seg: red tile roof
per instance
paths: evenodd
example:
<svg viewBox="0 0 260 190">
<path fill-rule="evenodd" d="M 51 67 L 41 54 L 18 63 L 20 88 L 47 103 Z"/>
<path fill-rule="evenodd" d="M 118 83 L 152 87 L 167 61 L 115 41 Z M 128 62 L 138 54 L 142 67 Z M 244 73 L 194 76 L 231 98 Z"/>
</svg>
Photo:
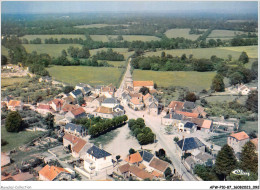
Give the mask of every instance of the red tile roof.
<svg viewBox="0 0 260 190">
<path fill-rule="evenodd" d="M 24 173 L 20 173 L 16 175 L 12 176 L 12 178 L 16 181 L 26 181 L 32 179 L 34 177 L 33 174 L 28 173 L 30 172 L 26 172 Z"/>
<path fill-rule="evenodd" d="M 182 110 L 183 108 L 184 102 L 175 101 L 171 101 L 171 103 L 167 106 L 170 108 L 174 110 Z"/>
<path fill-rule="evenodd" d="M 144 180 L 145 179 L 149 178 L 151 181 L 153 178 L 153 176 L 149 173 L 146 171 L 135 166 L 130 166 L 129 171 L 136 176 Z"/>
<path fill-rule="evenodd" d="M 73 144 L 76 144 L 78 142 L 79 138 L 75 136 L 68 133 L 64 133 L 66 134 L 62 137 L 69 141 Z"/>
<path fill-rule="evenodd" d="M 85 111 L 82 107 L 78 107 L 80 108 L 77 108 L 73 110 L 71 110 L 71 113 L 75 116 L 79 115 L 85 112 Z"/>
<path fill-rule="evenodd" d="M 154 170 L 151 174 L 152 175 L 156 177 L 163 177 L 163 174 L 160 173 Z"/>
<path fill-rule="evenodd" d="M 133 163 L 137 163 L 142 161 L 142 158 L 139 152 L 137 152 L 128 156 L 127 157 L 125 160 L 125 161 L 133 164 Z"/>
<path fill-rule="evenodd" d="M 113 109 L 111 108 L 101 106 L 99 107 L 98 108 L 94 110 L 94 112 L 108 114 L 113 114 Z"/>
<path fill-rule="evenodd" d="M 210 120 L 204 120 L 204 121 L 201 127 L 202 128 L 210 129 L 211 125 L 212 125 L 212 121 Z"/>
<path fill-rule="evenodd" d="M 21 101 L 14 100 L 10 100 L 8 103 L 8 108 L 9 106 L 16 107 L 21 106 Z"/>
<path fill-rule="evenodd" d="M 119 171 L 122 173 L 128 172 L 130 167 L 130 166 L 127 162 L 127 164 L 122 165 L 118 167 Z"/>
<path fill-rule="evenodd" d="M 144 96 L 143 95 L 143 100 L 145 100 L 149 98 L 150 97 L 152 97 L 152 95 L 148 93 Z"/>
<path fill-rule="evenodd" d="M 166 170 L 169 165 L 169 163 L 164 161 L 157 158 L 153 158 L 153 159 L 149 165 L 149 166 L 158 170 L 162 172 L 164 172 Z"/>
<path fill-rule="evenodd" d="M 59 99 L 55 99 L 49 102 L 52 103 L 52 102 L 57 106 L 61 106 L 62 108 L 64 101 L 65 100 Z"/>
<path fill-rule="evenodd" d="M 142 104 L 141 100 L 140 99 L 135 97 L 136 98 L 132 98 L 130 101 L 135 105 L 139 105 Z"/>
<path fill-rule="evenodd" d="M 200 115 L 198 113 L 194 113 L 179 111 L 177 109 L 176 113 L 179 114 L 183 115 L 187 117 L 191 117 L 196 118 Z"/>
<path fill-rule="evenodd" d="M 63 106 L 62 110 L 65 112 L 71 111 L 77 108 L 79 108 L 79 106 L 75 105 L 67 104 Z"/>
<path fill-rule="evenodd" d="M 236 138 L 238 140 L 242 140 L 250 138 L 249 137 L 243 130 L 242 132 L 236 133 L 231 134 L 230 136 Z"/>
<path fill-rule="evenodd" d="M 143 87 L 150 86 L 154 86 L 154 82 L 152 81 L 133 81 L 133 86 L 136 87 L 142 87 L 145 86 Z"/>
<path fill-rule="evenodd" d="M 76 144 L 72 149 L 74 152 L 79 153 L 86 144 L 87 142 L 84 140 L 79 138 L 78 142 Z"/>
<path fill-rule="evenodd" d="M 57 177 L 59 173 L 60 174 L 61 172 L 65 172 L 69 173 L 63 168 L 61 168 L 59 167 L 46 165 L 43 169 L 42 167 L 42 170 L 39 171 L 39 175 L 41 175 L 48 179 L 50 181 L 51 181 Z"/>
</svg>

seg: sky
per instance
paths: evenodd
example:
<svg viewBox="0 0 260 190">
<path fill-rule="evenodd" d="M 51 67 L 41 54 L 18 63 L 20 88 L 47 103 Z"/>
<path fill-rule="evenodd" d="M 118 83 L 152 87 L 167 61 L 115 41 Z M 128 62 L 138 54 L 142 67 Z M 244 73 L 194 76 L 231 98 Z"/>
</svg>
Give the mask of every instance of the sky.
<svg viewBox="0 0 260 190">
<path fill-rule="evenodd" d="M 169 12 L 174 11 L 178 12 L 191 11 L 196 12 L 201 11 L 201 12 L 224 13 L 232 13 L 236 14 L 243 13 L 245 14 L 252 13 L 256 14 L 258 10 L 258 6 L 257 1 L 216 1 L 196 1 L 185 2 L 183 1 L 130 1 L 79 1 L 74 2 L 70 1 L 57 2 L 53 1 L 15 1 L 3 2 L 2 0 L 2 13 L 22 13 L 26 14 L 35 13 L 43 14 L 48 13 L 77 13 L 100 12 L 165 12 Z"/>
</svg>

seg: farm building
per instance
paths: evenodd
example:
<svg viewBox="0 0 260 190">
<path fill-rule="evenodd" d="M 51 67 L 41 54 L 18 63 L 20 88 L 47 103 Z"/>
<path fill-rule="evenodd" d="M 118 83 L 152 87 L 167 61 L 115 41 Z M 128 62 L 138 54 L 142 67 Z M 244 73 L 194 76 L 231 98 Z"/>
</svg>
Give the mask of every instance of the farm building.
<svg viewBox="0 0 260 190">
<path fill-rule="evenodd" d="M 44 181 L 60 181 L 64 180 L 68 181 L 71 180 L 71 175 L 66 169 L 54 166 L 47 165 L 39 171 L 39 180 Z"/>
<path fill-rule="evenodd" d="M 227 140 L 227 144 L 233 148 L 235 153 L 240 153 L 242 151 L 242 147 L 250 140 L 248 135 L 243 131 L 242 132 L 236 133 L 234 133 L 230 134 L 230 135 Z"/>
<path fill-rule="evenodd" d="M 134 92 L 139 92 L 141 88 L 145 87 L 149 89 L 150 90 L 154 90 L 154 82 L 152 81 L 133 81 L 133 84 Z"/>
<path fill-rule="evenodd" d="M 181 140 L 176 143 L 178 152 L 181 155 L 183 155 L 183 153 L 192 153 L 190 154 L 194 155 L 192 154 L 198 150 L 202 152 L 205 152 L 206 145 L 201 142 L 197 137 L 188 137 L 190 138 L 185 138 Z"/>
<path fill-rule="evenodd" d="M 71 123 L 67 123 L 64 128 L 64 131 L 67 133 L 74 134 L 72 135 L 82 136 L 80 137 L 86 136 L 86 132 L 87 133 L 85 128 L 80 125 L 78 125 Z"/>
</svg>

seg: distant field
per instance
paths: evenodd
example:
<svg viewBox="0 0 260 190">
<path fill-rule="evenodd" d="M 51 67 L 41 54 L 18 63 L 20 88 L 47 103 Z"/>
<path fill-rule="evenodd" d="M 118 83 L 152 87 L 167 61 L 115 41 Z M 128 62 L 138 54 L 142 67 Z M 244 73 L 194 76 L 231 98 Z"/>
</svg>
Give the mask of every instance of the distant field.
<svg viewBox="0 0 260 190">
<path fill-rule="evenodd" d="M 49 54 L 52 57 L 56 57 L 60 56 L 63 49 L 67 51 L 67 49 L 71 46 L 80 48 L 83 47 L 79 44 L 23 44 L 27 52 L 32 53 L 30 52 L 36 51 L 38 54 L 45 53 Z"/>
<path fill-rule="evenodd" d="M 167 30 L 165 33 L 165 35 L 169 38 L 174 38 L 181 37 L 192 40 L 196 40 L 200 35 L 193 34 L 189 34 L 190 29 L 169 29 L 171 30 Z M 204 30 L 204 31 L 207 29 L 201 29 L 199 30 Z"/>
<path fill-rule="evenodd" d="M 128 52 L 128 48 L 112 48 L 113 50 L 114 51 L 124 55 L 125 60 L 126 59 L 135 52 L 131 51 L 133 52 Z M 90 50 L 90 52 L 91 56 L 95 55 L 98 51 L 103 51 L 101 50 L 107 51 L 108 48 L 99 48 L 101 49 L 96 49 Z"/>
<path fill-rule="evenodd" d="M 74 85 L 78 83 L 87 83 L 91 85 L 109 84 L 111 83 L 116 86 L 118 86 L 122 70 L 122 69 L 115 68 L 111 67 L 98 67 L 78 66 L 52 66 L 48 68 L 47 69 L 52 77 L 56 80 L 64 82 L 69 84 Z"/>
<path fill-rule="evenodd" d="M 28 81 L 28 79 L 23 77 L 19 77 L 21 78 L 1 78 L 1 88 L 3 88 L 13 85 L 15 83 L 22 83 Z"/>
<path fill-rule="evenodd" d="M 5 55 L 7 58 L 8 54 L 8 49 L 1 45 L 1 55 Z"/>
<path fill-rule="evenodd" d="M 208 37 L 209 38 L 231 38 L 237 36 L 235 35 L 248 34 L 242 31 L 226 30 L 213 30 Z"/>
<path fill-rule="evenodd" d="M 170 54 L 174 56 L 180 56 L 185 53 L 188 57 L 191 53 L 192 54 L 194 58 L 210 58 L 212 55 L 216 55 L 217 57 L 224 58 L 224 59 L 228 58 L 228 55 L 231 55 L 233 59 L 238 59 L 242 52 L 242 51 L 246 51 L 248 55 L 250 58 L 254 58 L 257 57 L 258 46 L 240 46 L 238 47 L 227 47 L 207 48 L 187 49 L 182 49 L 164 50 L 160 50 L 156 52 L 149 52 L 145 53 L 145 56 L 153 56 L 153 55 L 157 56 L 161 56 L 162 51 L 163 51 L 167 54 Z"/>
<path fill-rule="evenodd" d="M 207 99 L 205 100 L 211 103 L 224 102 L 224 101 L 229 102 L 231 102 L 234 101 L 237 97 L 238 99 L 237 100 L 239 103 L 244 104 L 246 102 L 247 98 L 247 96 L 243 96 L 239 97 L 239 99 L 238 96 L 226 95 L 228 96 L 212 96 L 204 98 Z"/>
<path fill-rule="evenodd" d="M 4 146 L 1 146 L 1 149 L 3 152 L 12 150 L 13 149 L 25 144 L 40 136 L 43 136 L 41 135 L 45 133 L 43 132 L 37 132 L 39 131 L 34 132 L 22 131 L 18 133 L 13 133 L 7 132 L 4 126 L 1 126 L 1 135 L 4 140 L 8 142 L 8 144 Z"/>
<path fill-rule="evenodd" d="M 248 134 L 255 131 L 258 133 L 258 121 L 246 121 L 246 122 L 245 124 L 241 124 L 240 129 L 240 131 L 244 131 Z"/>
<path fill-rule="evenodd" d="M 88 25 L 83 25 L 73 26 L 76 28 L 86 28 L 84 29 L 91 28 L 100 28 L 110 26 L 118 26 L 116 25 L 102 24 L 92 24 Z"/>
<path fill-rule="evenodd" d="M 213 78 L 216 74 L 215 72 L 205 72 L 185 71 L 171 71 L 167 72 L 159 71 L 150 71 L 138 70 L 134 70 L 133 75 L 134 80 L 153 80 L 159 86 L 165 87 L 172 86 L 182 86 L 187 87 L 191 90 L 198 91 L 200 91 L 204 89 L 209 90 L 211 85 L 211 82 Z"/>
<path fill-rule="evenodd" d="M 70 38 L 74 39 L 72 38 L 82 38 L 84 40 L 86 39 L 85 35 L 71 34 L 60 34 L 54 35 L 55 34 L 51 35 L 26 35 L 22 37 L 19 38 L 21 39 L 25 38 L 30 41 L 31 40 L 35 40 L 33 39 L 39 38 L 43 41 L 41 42 L 44 43 L 44 40 L 47 39 L 51 38 L 55 38 L 59 39 L 64 38 L 68 39 Z"/>
<path fill-rule="evenodd" d="M 138 41 L 136 40 L 147 42 L 145 41 L 150 41 L 154 40 L 152 41 L 160 40 L 160 38 L 154 36 L 138 35 L 123 35 L 123 40 L 126 41 L 132 42 L 133 41 Z M 93 40 L 96 41 L 109 42 L 109 39 L 113 39 L 117 38 L 118 35 L 90 35 Z"/>
<path fill-rule="evenodd" d="M 108 63 L 114 65 L 114 67 L 125 66 L 126 66 L 126 61 L 107 61 Z"/>
</svg>

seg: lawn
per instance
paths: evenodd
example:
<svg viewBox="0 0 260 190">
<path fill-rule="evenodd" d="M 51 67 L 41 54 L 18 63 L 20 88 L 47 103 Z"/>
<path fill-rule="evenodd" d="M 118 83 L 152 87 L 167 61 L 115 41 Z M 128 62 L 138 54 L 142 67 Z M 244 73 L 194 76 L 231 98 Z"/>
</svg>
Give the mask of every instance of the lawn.
<svg viewBox="0 0 260 190">
<path fill-rule="evenodd" d="M 209 59 L 212 55 L 216 55 L 218 57 L 226 59 L 228 58 L 228 55 L 231 55 L 234 60 L 239 58 L 240 54 L 241 56 L 242 51 L 246 51 L 248 55 L 250 58 L 254 58 L 257 57 L 258 46 L 240 46 L 238 47 L 227 47 L 207 48 L 187 49 L 182 49 L 164 50 L 160 50 L 156 52 L 149 52 L 145 53 L 145 56 L 153 56 L 153 55 L 157 56 L 161 56 L 161 54 L 163 51 L 167 54 L 170 54 L 174 56 L 180 56 L 184 54 L 186 54 L 188 57 L 191 53 L 192 54 L 194 58 L 207 58 Z"/>
<path fill-rule="evenodd" d="M 95 138 L 91 139 L 90 142 L 93 143 L 97 146 L 103 145 L 101 146 L 103 147 L 111 142 L 119 133 L 120 132 L 119 129 L 114 129 L 116 130 L 113 130 L 109 132 L 107 132 L 107 133 Z"/>
<path fill-rule="evenodd" d="M 83 47 L 79 44 L 23 44 L 23 45 L 28 53 L 30 53 L 34 51 L 36 51 L 38 54 L 45 53 L 49 54 L 52 57 L 56 57 L 61 56 L 62 49 L 63 50 L 67 50 L 71 46 L 80 48 Z"/>
<path fill-rule="evenodd" d="M 248 34 L 242 31 L 226 30 L 214 30 L 209 34 L 208 38 L 220 38 L 218 39 L 227 38 L 231 38 L 237 36 L 235 35 Z"/>
<path fill-rule="evenodd" d="M 9 151 L 20 146 L 25 144 L 40 136 L 41 136 L 45 133 L 43 132 L 34 132 L 22 131 L 18 133 L 13 133 L 7 132 L 4 126 L 1 126 L 1 137 L 8 142 L 8 144 L 4 146 L 1 147 L 1 150 L 4 151 Z"/>
<path fill-rule="evenodd" d="M 167 30 L 165 33 L 165 35 L 169 38 L 174 38 L 181 37 L 192 40 L 196 40 L 200 35 L 193 34 L 189 34 L 190 29 L 169 29 L 171 30 Z M 207 29 L 201 29 L 199 30 L 204 30 L 204 31 Z"/>
<path fill-rule="evenodd" d="M 210 141 L 214 143 L 214 144 L 222 147 L 223 145 L 227 144 L 227 139 L 230 134 L 228 133 L 224 133 L 226 134 L 222 134 L 210 137 L 207 141 Z"/>
<path fill-rule="evenodd" d="M 205 72 L 185 71 L 170 71 L 166 72 L 160 71 L 152 71 L 138 70 L 134 70 L 133 75 L 134 80 L 153 80 L 159 86 L 165 87 L 172 86 L 180 86 L 187 87 L 191 90 L 198 91 L 200 91 L 204 89 L 209 90 L 211 85 L 211 82 L 213 78 L 216 74 L 215 72 Z"/>
<path fill-rule="evenodd" d="M 91 85 L 100 85 L 102 84 L 107 85 L 111 83 L 116 86 L 118 86 L 120 82 L 120 77 L 123 71 L 123 69 L 119 69 L 114 67 L 100 67 L 78 66 L 50 66 L 50 67 L 46 69 L 48 70 L 51 76 L 56 80 L 64 82 L 68 84 L 75 85 L 78 83 L 87 83 Z"/>
<path fill-rule="evenodd" d="M 117 26 L 117 25 L 103 24 L 91 24 L 87 25 L 83 25 L 73 26 L 76 28 L 85 28 L 83 29 L 92 28 L 101 28 L 109 26 Z"/>
<path fill-rule="evenodd" d="M 33 40 L 37 38 L 40 38 L 42 41 L 42 43 L 45 43 L 44 41 L 46 40 L 44 39 L 55 38 L 53 39 L 57 38 L 59 41 L 62 38 L 68 39 L 70 38 L 74 39 L 72 38 L 82 38 L 84 40 L 86 39 L 85 35 L 71 34 L 59 34 L 55 35 L 54 34 L 50 35 L 26 35 L 22 37 L 19 38 L 22 39 L 24 38 L 28 40 L 28 41 Z"/>
<path fill-rule="evenodd" d="M 128 48 L 112 48 L 113 50 L 114 51 L 124 55 L 125 60 L 126 59 L 134 53 L 134 51 L 128 52 Z M 96 49 L 90 50 L 90 52 L 91 56 L 95 55 L 98 51 L 103 51 L 101 50 L 107 51 L 108 48 L 99 48 L 101 49 Z"/>
<path fill-rule="evenodd" d="M 143 41 L 145 42 L 150 41 L 154 40 L 152 41 L 160 40 L 160 38 L 154 36 L 140 35 L 121 35 L 123 36 L 123 40 L 126 41 L 132 42 L 133 41 Z M 93 40 L 96 41 L 109 42 L 109 39 L 116 39 L 118 35 L 90 35 Z"/>
<path fill-rule="evenodd" d="M 28 81 L 28 79 L 24 77 L 21 77 L 17 78 L 1 78 L 1 88 L 3 88 L 13 85 L 15 83 L 22 83 Z"/>
<path fill-rule="evenodd" d="M 245 124 L 241 124 L 239 129 L 240 131 L 244 131 L 248 134 L 250 134 L 252 132 L 256 131 L 257 134 L 258 132 L 258 121 L 246 121 L 246 122 Z"/>
<path fill-rule="evenodd" d="M 8 49 L 3 46 L 1 46 L 1 55 L 5 55 L 7 58 L 8 54 Z"/>
</svg>

